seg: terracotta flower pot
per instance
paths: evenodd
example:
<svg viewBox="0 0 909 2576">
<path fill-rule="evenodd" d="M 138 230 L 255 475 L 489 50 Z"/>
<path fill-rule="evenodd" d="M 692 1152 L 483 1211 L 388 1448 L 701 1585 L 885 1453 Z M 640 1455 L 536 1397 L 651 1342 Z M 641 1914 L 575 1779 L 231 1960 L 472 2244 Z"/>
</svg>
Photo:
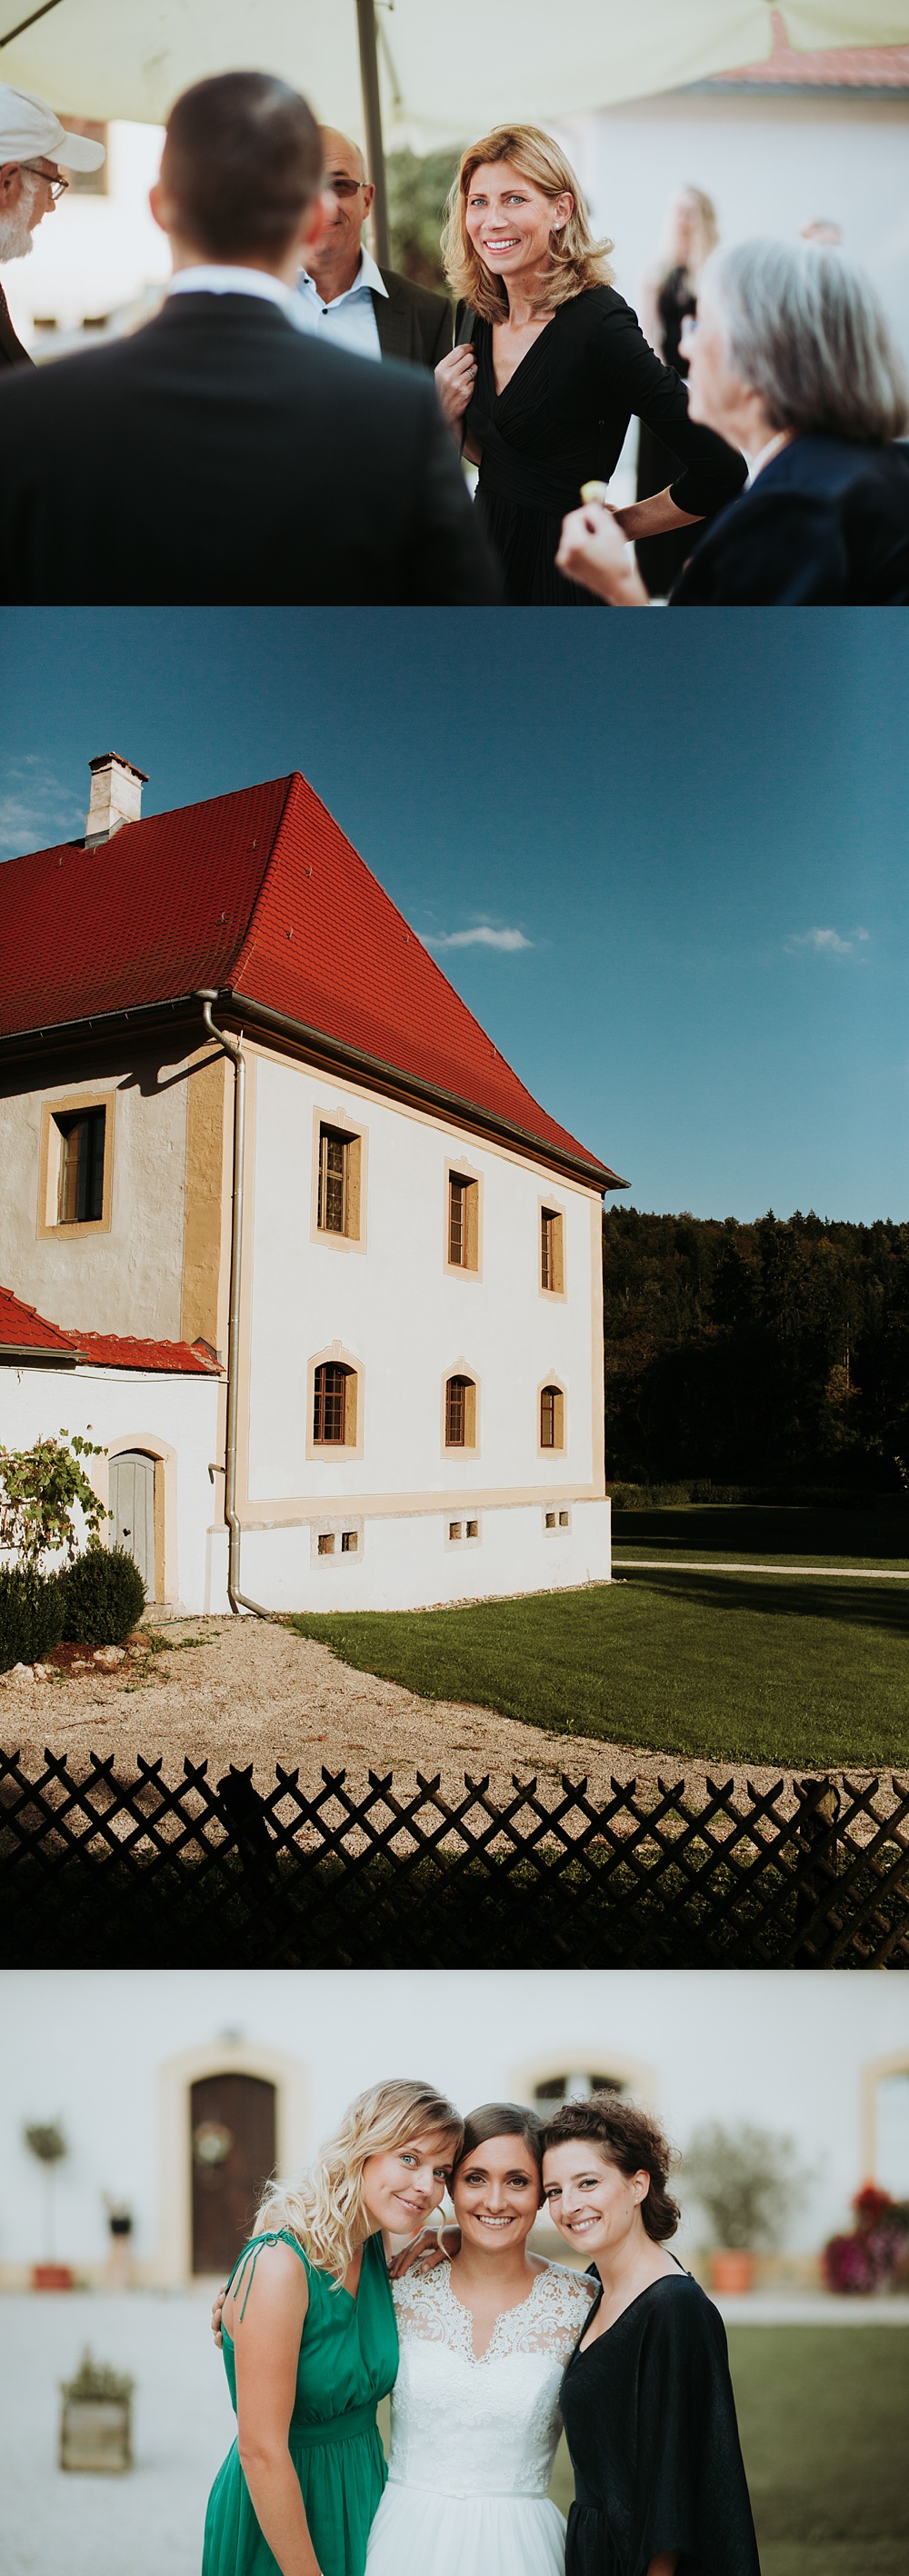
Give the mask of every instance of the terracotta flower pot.
<svg viewBox="0 0 909 2576">
<path fill-rule="evenodd" d="M 32 2272 L 32 2290 L 70 2291 L 73 2286 L 73 2275 L 70 2266 L 55 2263 L 41 2263 L 34 2266 Z"/>
<path fill-rule="evenodd" d="M 711 2258 L 711 2272 L 713 2287 L 719 2294 L 732 2295 L 750 2292 L 754 2286 L 755 2258 L 751 2251 L 734 2249 L 713 2251 Z"/>
</svg>

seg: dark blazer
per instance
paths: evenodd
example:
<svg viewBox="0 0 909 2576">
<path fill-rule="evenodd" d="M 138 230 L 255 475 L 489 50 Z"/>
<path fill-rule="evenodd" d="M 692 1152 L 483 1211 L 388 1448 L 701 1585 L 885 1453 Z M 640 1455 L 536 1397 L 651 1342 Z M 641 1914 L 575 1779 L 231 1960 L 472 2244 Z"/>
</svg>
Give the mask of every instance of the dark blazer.
<svg viewBox="0 0 909 2576">
<path fill-rule="evenodd" d="M 423 288 L 392 269 L 379 269 L 387 293 L 385 297 L 373 293 L 372 299 L 382 356 L 415 363 L 432 370 L 453 345 L 453 311 L 445 297 Z"/>
<path fill-rule="evenodd" d="M 755 483 L 718 516 L 695 545 L 672 592 L 669 605 L 876 605 L 909 603 L 909 450 L 904 446 L 871 446 L 825 436 L 803 435 L 779 452 L 760 473 Z"/>
<path fill-rule="evenodd" d="M 2 286 L 0 286 L 0 369 L 16 365 L 32 366 L 34 363 L 20 342 L 15 332 Z"/>
<path fill-rule="evenodd" d="M 371 364 L 297 330 L 276 305 L 255 296 L 198 292 L 171 296 L 156 317 L 134 335 L 38 369 L 9 371 L 0 391 L 0 599 L 16 603 L 494 604 L 500 591 L 431 382 L 414 368 Z"/>
</svg>

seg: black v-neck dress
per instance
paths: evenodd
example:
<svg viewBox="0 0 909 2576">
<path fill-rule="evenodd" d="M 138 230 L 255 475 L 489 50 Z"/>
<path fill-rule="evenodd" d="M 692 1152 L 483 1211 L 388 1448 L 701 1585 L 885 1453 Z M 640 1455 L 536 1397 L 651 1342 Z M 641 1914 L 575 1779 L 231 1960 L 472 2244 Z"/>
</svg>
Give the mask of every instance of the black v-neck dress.
<svg viewBox="0 0 909 2576">
<path fill-rule="evenodd" d="M 477 316 L 471 333 L 478 372 L 465 420 L 466 436 L 483 451 L 475 502 L 503 573 L 506 605 L 600 605 L 589 591 L 565 580 L 554 568 L 563 516 L 579 504 L 581 484 L 591 479 L 611 479 L 633 414 L 647 422 L 681 463 L 671 495 L 681 509 L 706 520 L 734 499 L 748 476 L 744 458 L 710 430 L 689 420 L 686 388 L 673 368 L 665 366 L 646 341 L 633 311 L 613 288 L 599 284 L 560 306 L 525 355 L 501 394 L 496 391 L 492 354 L 492 326 Z"/>
<path fill-rule="evenodd" d="M 575 2476 L 575 2499 L 569 2515 L 565 2576 L 645 2576 L 651 2559 L 664 2551 L 679 2551 L 677 2576 L 760 2576 L 759 2559 L 738 2432 L 723 2323 L 717 2309 L 691 2277 L 680 2269 L 677 2276 L 664 2276 L 647 2288 L 585 2352 L 576 2347 L 562 2381 L 560 2405 Z M 588 2335 L 597 2302 L 582 2329 Z"/>
</svg>

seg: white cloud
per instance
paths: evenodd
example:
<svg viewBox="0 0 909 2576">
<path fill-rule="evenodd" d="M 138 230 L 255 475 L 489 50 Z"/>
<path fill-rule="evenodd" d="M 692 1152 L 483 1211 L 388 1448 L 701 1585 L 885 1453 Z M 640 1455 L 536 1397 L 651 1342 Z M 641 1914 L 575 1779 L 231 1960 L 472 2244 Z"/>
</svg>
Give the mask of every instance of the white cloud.
<svg viewBox="0 0 909 2576">
<path fill-rule="evenodd" d="M 36 755 L 27 755 L 6 768 L 0 788 L 0 857 L 9 858 L 80 835 L 84 831 L 85 799 L 79 800 Z"/>
<path fill-rule="evenodd" d="M 819 927 L 798 935 L 793 934 L 785 943 L 787 953 L 792 954 L 799 950 L 808 950 L 818 955 L 841 958 L 854 956 L 859 944 L 868 942 L 871 934 L 865 929 L 855 929 L 846 938 L 832 928 Z"/>
<path fill-rule="evenodd" d="M 528 949 L 533 945 L 520 930 L 513 928 L 495 928 L 487 924 L 481 924 L 459 932 L 435 936 L 424 933 L 423 944 L 430 948 L 447 950 L 481 946 L 504 952 L 512 952 Z"/>
</svg>

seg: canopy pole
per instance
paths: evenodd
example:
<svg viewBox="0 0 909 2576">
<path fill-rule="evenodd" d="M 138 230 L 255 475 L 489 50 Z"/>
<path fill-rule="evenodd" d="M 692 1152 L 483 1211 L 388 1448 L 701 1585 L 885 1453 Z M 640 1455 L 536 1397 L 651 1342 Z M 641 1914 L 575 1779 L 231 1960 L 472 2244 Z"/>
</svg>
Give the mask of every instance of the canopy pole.
<svg viewBox="0 0 909 2576">
<path fill-rule="evenodd" d="M 390 249 L 386 177 L 379 84 L 375 0 L 356 0 L 358 27 L 361 81 L 370 176 L 375 190 L 372 218 L 376 260 L 380 267 L 390 267 Z"/>
</svg>

